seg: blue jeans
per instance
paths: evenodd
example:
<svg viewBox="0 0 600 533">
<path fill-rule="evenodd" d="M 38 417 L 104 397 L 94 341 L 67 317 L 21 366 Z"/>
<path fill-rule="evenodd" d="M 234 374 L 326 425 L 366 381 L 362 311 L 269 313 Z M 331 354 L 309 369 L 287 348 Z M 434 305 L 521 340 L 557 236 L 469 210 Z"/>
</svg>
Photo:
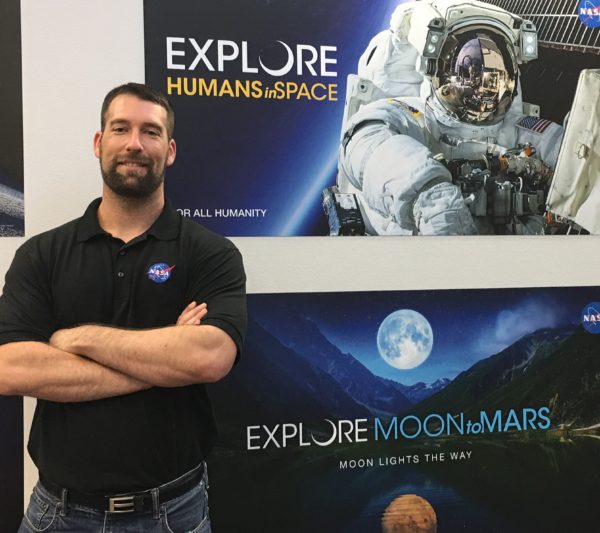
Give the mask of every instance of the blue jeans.
<svg viewBox="0 0 600 533">
<path fill-rule="evenodd" d="M 205 468 L 203 478 L 200 483 L 184 494 L 166 503 L 157 502 L 153 510 L 148 512 L 115 514 L 69 503 L 68 498 L 66 503 L 52 495 L 38 482 L 34 489 L 27 509 L 18 533 L 189 533 L 212 533 L 208 511 L 207 477 Z"/>
</svg>

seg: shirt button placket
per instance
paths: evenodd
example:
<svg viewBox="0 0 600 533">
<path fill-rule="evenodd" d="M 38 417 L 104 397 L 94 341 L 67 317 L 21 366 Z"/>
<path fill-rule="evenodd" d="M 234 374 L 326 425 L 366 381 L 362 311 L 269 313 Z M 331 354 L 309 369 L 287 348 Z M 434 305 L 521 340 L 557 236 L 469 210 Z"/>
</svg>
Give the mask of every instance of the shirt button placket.
<svg viewBox="0 0 600 533">
<path fill-rule="evenodd" d="M 116 278 L 113 305 L 115 314 L 119 315 L 122 313 L 127 313 L 126 309 L 129 304 L 131 289 L 131 263 L 132 257 L 129 250 L 122 249 L 117 253 L 115 265 Z"/>
</svg>

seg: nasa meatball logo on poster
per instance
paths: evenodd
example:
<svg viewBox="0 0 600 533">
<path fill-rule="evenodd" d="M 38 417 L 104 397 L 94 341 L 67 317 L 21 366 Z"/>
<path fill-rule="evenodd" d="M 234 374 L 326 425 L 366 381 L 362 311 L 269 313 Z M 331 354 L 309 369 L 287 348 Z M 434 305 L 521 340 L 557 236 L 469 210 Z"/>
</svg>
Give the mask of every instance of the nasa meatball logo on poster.
<svg viewBox="0 0 600 533">
<path fill-rule="evenodd" d="M 249 295 L 249 324 L 245 354 L 227 378 L 209 390 L 220 424 L 220 438 L 208 461 L 211 480 L 211 516 L 215 529 L 224 532 L 357 532 L 428 531 L 465 532 L 594 531 L 597 524 L 595 503 L 600 485 L 599 410 L 600 379 L 599 293 L 597 287 L 559 288 Z"/>
<path fill-rule="evenodd" d="M 181 214 L 226 235 L 424 235 L 597 233 L 598 194 L 594 193 L 600 166 L 597 143 L 592 142 L 600 127 L 598 100 L 584 96 L 600 91 L 599 57 L 600 43 L 594 7 L 550 1 L 534 7 L 497 0 L 463 2 L 459 0 L 307 2 L 297 3 L 264 0 L 208 2 L 144 0 L 146 81 L 169 95 L 177 114 L 178 161 L 170 171 L 166 191 Z"/>
</svg>

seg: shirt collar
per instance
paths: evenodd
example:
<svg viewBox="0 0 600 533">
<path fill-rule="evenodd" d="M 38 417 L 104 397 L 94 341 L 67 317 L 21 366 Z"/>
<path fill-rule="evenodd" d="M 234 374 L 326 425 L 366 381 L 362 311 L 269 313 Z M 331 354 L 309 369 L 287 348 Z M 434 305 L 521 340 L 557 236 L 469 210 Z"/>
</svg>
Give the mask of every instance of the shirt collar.
<svg viewBox="0 0 600 533">
<path fill-rule="evenodd" d="M 169 200 L 165 198 L 165 204 L 163 210 L 157 219 L 147 231 L 145 235 L 151 235 L 159 240 L 172 240 L 178 237 L 180 226 L 180 216 L 174 208 Z M 78 222 L 77 235 L 78 242 L 84 242 L 99 235 L 106 235 L 106 233 L 99 224 L 97 213 L 98 208 L 101 202 L 101 198 L 97 198 L 90 203 L 85 212 Z"/>
</svg>

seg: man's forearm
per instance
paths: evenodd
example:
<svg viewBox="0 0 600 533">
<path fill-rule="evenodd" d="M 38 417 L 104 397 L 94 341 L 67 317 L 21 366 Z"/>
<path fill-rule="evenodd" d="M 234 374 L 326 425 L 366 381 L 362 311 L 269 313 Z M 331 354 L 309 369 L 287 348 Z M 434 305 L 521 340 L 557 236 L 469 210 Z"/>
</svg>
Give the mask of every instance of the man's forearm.
<svg viewBox="0 0 600 533">
<path fill-rule="evenodd" d="M 14 342 L 0 346 L 0 394 L 29 396 L 59 402 L 77 402 L 94 400 L 136 392 L 150 387 L 151 385 L 98 363 L 40 342 Z"/>
<path fill-rule="evenodd" d="M 74 328 L 57 331 L 50 340 L 51 345 L 61 349 L 82 355 L 99 363 L 140 380 L 161 387 L 175 387 L 196 383 L 217 381 L 226 375 L 232 367 L 237 351 L 235 344 L 228 335 L 218 328 L 206 325 L 180 325 L 144 330 L 128 330 L 98 325 L 83 325 Z"/>
</svg>

